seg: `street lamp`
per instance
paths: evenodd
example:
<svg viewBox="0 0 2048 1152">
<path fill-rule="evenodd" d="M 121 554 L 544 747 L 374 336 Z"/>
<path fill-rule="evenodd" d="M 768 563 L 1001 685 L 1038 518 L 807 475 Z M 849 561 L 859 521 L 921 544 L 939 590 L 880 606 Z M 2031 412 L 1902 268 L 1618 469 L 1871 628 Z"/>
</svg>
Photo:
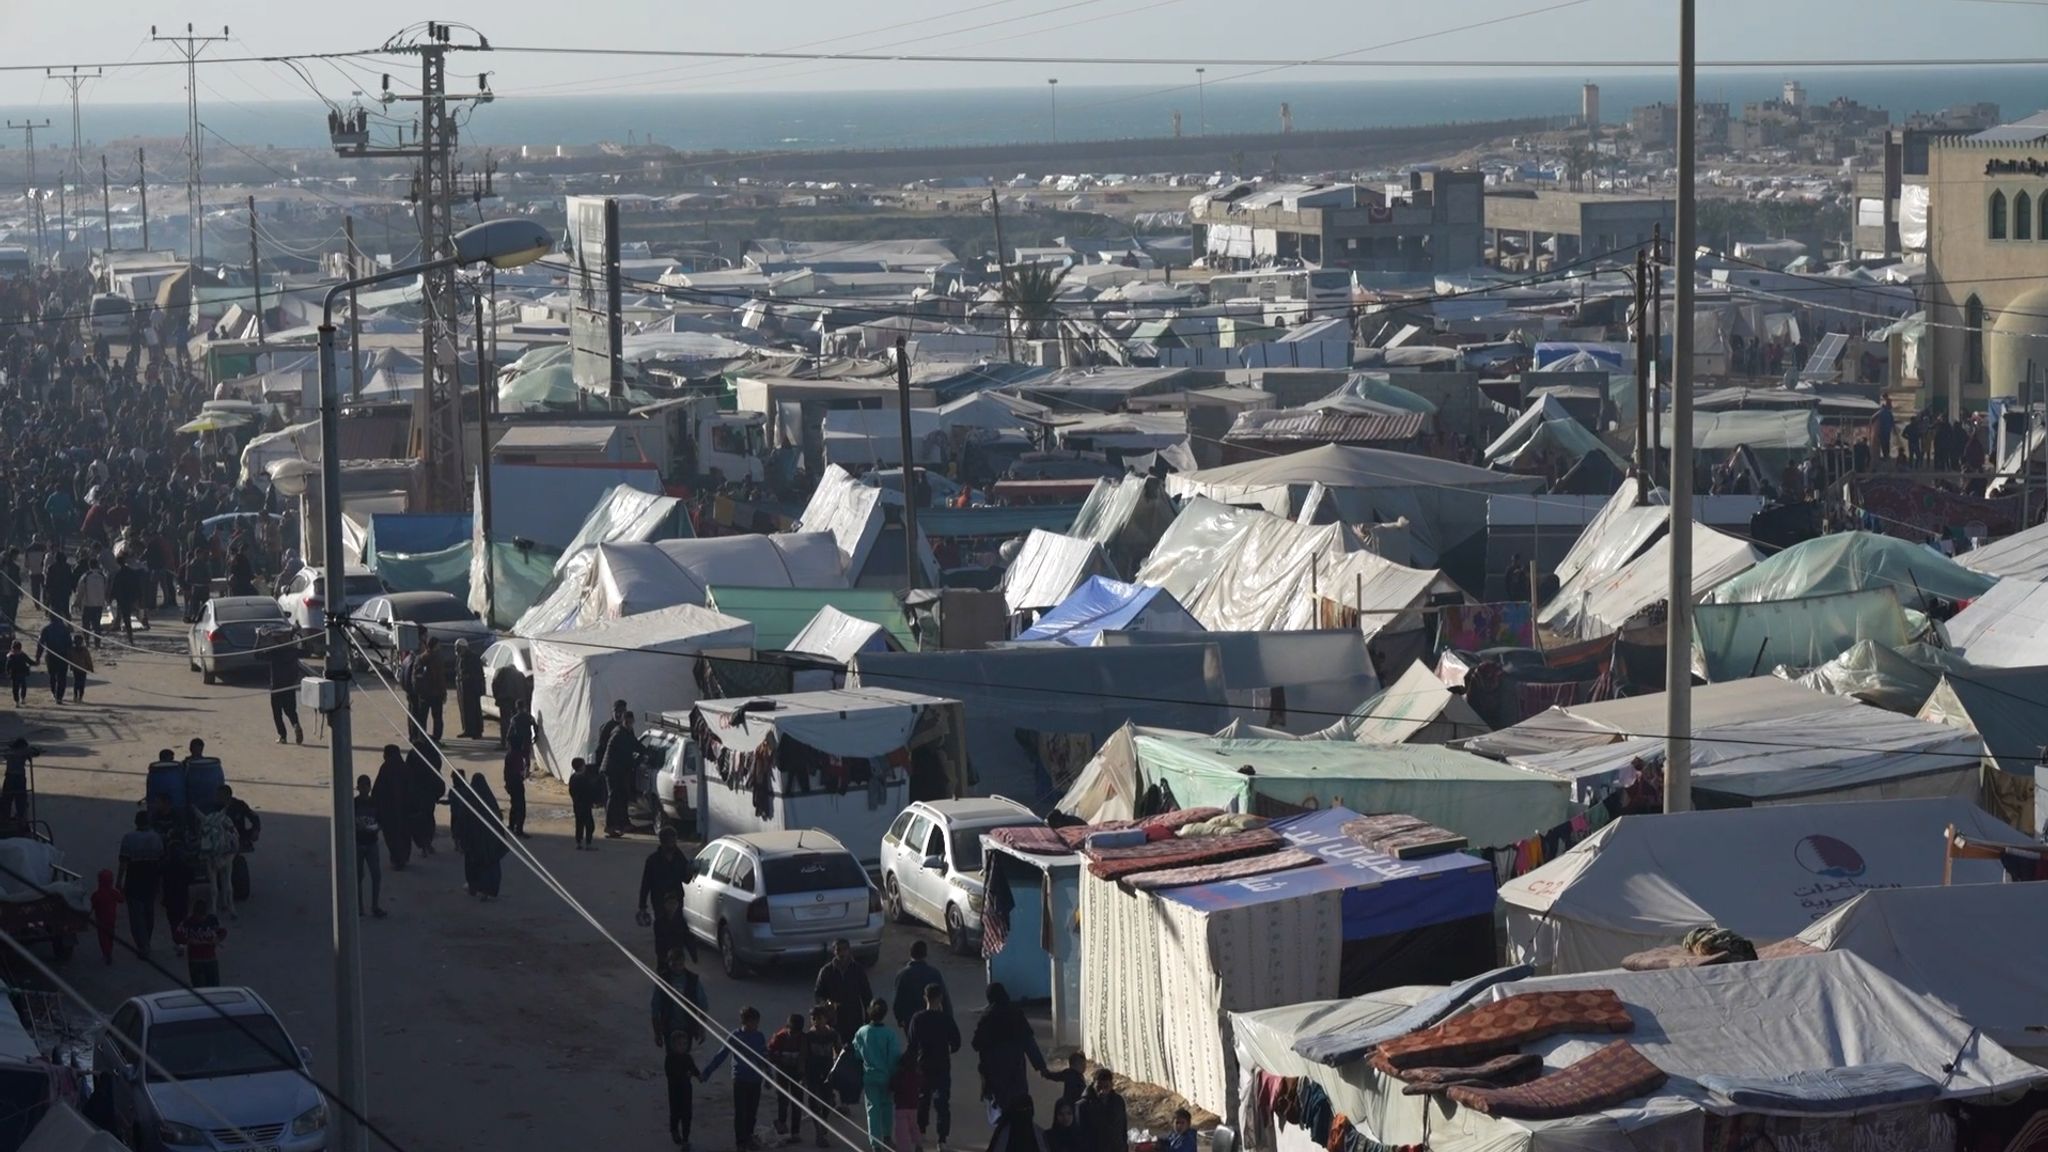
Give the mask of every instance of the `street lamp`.
<svg viewBox="0 0 2048 1152">
<path fill-rule="evenodd" d="M 1205 67 L 1196 67 L 1198 95 L 1198 134 L 1206 137 L 1205 87 L 1204 87 Z"/>
<path fill-rule="evenodd" d="M 476 225 L 455 235 L 450 256 L 349 280 L 330 287 L 325 296 L 318 340 L 323 548 L 327 577 L 325 680 L 333 686 L 330 713 L 334 951 L 340 1103 L 338 1152 L 368 1152 L 367 1132 L 356 1118 L 365 1115 L 366 1066 L 364 1053 L 356 848 L 354 840 L 352 738 L 348 700 L 350 680 L 342 532 L 339 397 L 335 380 L 336 340 L 333 312 L 337 301 L 353 289 L 450 267 L 483 263 L 499 268 L 518 267 L 538 259 L 555 248 L 555 237 L 535 221 L 509 217 Z"/>
<path fill-rule="evenodd" d="M 1048 78 L 1047 82 L 1049 86 L 1050 100 L 1050 137 L 1052 142 L 1057 143 L 1057 87 L 1058 78 Z"/>
</svg>

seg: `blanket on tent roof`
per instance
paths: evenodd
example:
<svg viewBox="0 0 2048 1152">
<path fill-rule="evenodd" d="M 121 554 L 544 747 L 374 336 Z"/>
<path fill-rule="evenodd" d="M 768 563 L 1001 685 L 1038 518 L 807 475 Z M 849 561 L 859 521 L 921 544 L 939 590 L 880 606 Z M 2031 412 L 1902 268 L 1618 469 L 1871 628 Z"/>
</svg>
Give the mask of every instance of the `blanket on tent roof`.
<svg viewBox="0 0 2048 1152">
<path fill-rule="evenodd" d="M 1228 835 L 1196 839 L 1170 838 L 1127 847 L 1087 851 L 1090 873 L 1099 879 L 1116 880 L 1140 872 L 1216 864 L 1248 856 L 1271 853 L 1285 844 L 1280 834 L 1269 829 L 1258 829 Z"/>
<path fill-rule="evenodd" d="M 1453 1086 L 1486 1088 L 1507 1087 L 1526 1082 L 1542 1074 L 1543 1059 L 1535 1053 L 1516 1053 L 1499 1057 L 1471 1067 L 1437 1068 L 1417 1068 L 1404 1071 L 1400 1078 L 1405 1081 L 1403 1095 L 1429 1095 L 1441 1093 Z"/>
<path fill-rule="evenodd" d="M 1644 1095 L 1661 1086 L 1668 1077 L 1627 1041 L 1620 1039 L 1565 1068 L 1525 1084 L 1496 1088 L 1452 1086 L 1445 1092 L 1453 1102 L 1490 1116 L 1524 1119 L 1550 1119 L 1581 1115 L 1607 1108 Z"/>
<path fill-rule="evenodd" d="M 1437 1023 L 1493 985 L 1527 978 L 1534 975 L 1534 969 L 1526 964 L 1494 969 L 1449 986 L 1389 1019 L 1377 1024 L 1303 1036 L 1294 1042 L 1292 1051 L 1305 1059 L 1336 1067 L 1353 1062 L 1384 1042 L 1419 1031 Z"/>
<path fill-rule="evenodd" d="M 1509 996 L 1423 1030 L 1381 1043 L 1371 1062 L 1376 1069 L 1398 1077 L 1404 1068 L 1466 1065 L 1518 1050 L 1523 1043 L 1562 1033 L 1600 1032 L 1619 1033 L 1633 1032 L 1634 1022 L 1617 994 L 1610 989 L 1545 990 Z"/>
<path fill-rule="evenodd" d="M 1058 856 L 1078 852 L 1088 836 L 1096 832 L 1140 828 L 1156 833 L 1149 839 L 1165 838 L 1157 833 L 1173 833 L 1182 827 L 1225 815 L 1225 811 L 1217 807 L 1196 807 L 1159 814 L 1139 820 L 1111 820 L 1093 824 L 1075 824 L 1056 828 L 1039 825 L 991 829 L 983 834 L 1007 848 L 1032 855 Z"/>
<path fill-rule="evenodd" d="M 1266 875 L 1322 863 L 1320 858 L 1299 849 L 1288 848 L 1275 852 L 1222 862 L 1141 872 L 1123 879 L 1125 887 L 1141 891 L 1150 891 Z"/>
</svg>

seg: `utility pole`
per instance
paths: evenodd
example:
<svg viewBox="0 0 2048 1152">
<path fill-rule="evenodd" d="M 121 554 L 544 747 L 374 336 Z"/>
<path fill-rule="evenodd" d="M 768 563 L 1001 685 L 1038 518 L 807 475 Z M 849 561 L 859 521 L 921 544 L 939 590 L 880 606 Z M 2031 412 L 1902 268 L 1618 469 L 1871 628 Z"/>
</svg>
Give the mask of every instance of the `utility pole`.
<svg viewBox="0 0 2048 1152">
<path fill-rule="evenodd" d="M 899 409 L 899 430 L 903 471 L 906 590 L 915 591 L 920 577 L 918 540 L 916 467 L 914 461 L 910 399 L 911 377 L 906 337 L 899 335 L 895 343 Z"/>
<path fill-rule="evenodd" d="M 1196 67 L 1198 98 L 1198 135 L 1206 136 L 1205 83 L 1206 67 Z"/>
<path fill-rule="evenodd" d="M 255 318 L 257 339 L 259 346 L 264 342 L 263 304 L 255 201 L 252 193 L 247 197 L 248 231 L 250 254 L 250 273 L 253 295 L 253 310 Z"/>
<path fill-rule="evenodd" d="M 106 155 L 101 155 L 103 203 L 103 221 L 106 250 L 110 252 L 113 250 L 111 235 L 110 180 Z"/>
<path fill-rule="evenodd" d="M 98 68 L 86 73 L 75 66 L 62 73 L 53 68 L 46 69 L 46 78 L 59 80 L 65 83 L 69 89 L 72 114 L 71 122 L 72 134 L 72 164 L 71 173 L 82 179 L 84 175 L 82 152 L 81 88 L 84 82 L 102 77 L 102 70 Z"/>
<path fill-rule="evenodd" d="M 138 171 L 139 209 L 142 225 L 142 247 L 145 252 L 150 250 L 148 201 L 147 196 L 147 174 L 143 148 L 137 148 Z"/>
<path fill-rule="evenodd" d="M 476 514 L 482 545 L 483 582 L 485 603 L 484 622 L 495 627 L 495 556 L 492 543 L 490 441 L 490 407 L 495 394 L 486 365 L 484 287 L 480 277 L 475 287 L 473 331 L 478 387 L 477 412 L 481 464 L 478 470 L 478 504 Z"/>
<path fill-rule="evenodd" d="M 1010 291 L 1009 267 L 1001 227 L 998 189 L 992 179 L 990 192 L 992 217 L 994 224 L 997 259 L 1004 303 L 1004 328 L 1006 355 L 1011 363 L 1017 362 L 1014 339 L 1014 316 L 1007 301 Z"/>
<path fill-rule="evenodd" d="M 1653 232 L 1649 272 L 1650 276 L 1650 331 L 1651 353 L 1650 390 L 1652 422 L 1651 477 L 1654 484 L 1658 473 L 1664 468 L 1663 403 L 1665 366 L 1662 360 L 1663 321 L 1661 308 L 1663 296 L 1662 287 L 1663 260 L 1661 224 L 1653 225 Z"/>
<path fill-rule="evenodd" d="M 1649 414 L 1649 337 L 1648 304 L 1649 296 L 1648 277 L 1653 267 L 1646 249 L 1638 246 L 1635 257 L 1634 300 L 1635 307 L 1634 334 L 1636 346 L 1635 383 L 1636 412 L 1634 465 L 1637 478 L 1637 504 L 1647 503 L 1648 489 L 1654 485 L 1650 477 Z"/>
<path fill-rule="evenodd" d="M 353 287 L 349 292 L 349 352 L 351 360 L 350 385 L 352 395 L 360 395 L 362 384 L 360 379 L 361 361 L 359 346 L 360 327 L 356 291 Z M 347 279 L 354 280 L 362 275 L 359 264 L 352 214 L 345 214 L 344 221 L 347 266 L 346 273 Z"/>
<path fill-rule="evenodd" d="M 418 95 L 402 95 L 391 91 L 388 75 L 379 98 L 383 103 L 405 102 L 418 104 L 417 132 L 409 143 L 402 136 L 394 146 L 370 145 L 366 123 L 346 114 L 330 115 L 331 137 L 337 156 L 361 158 L 410 158 L 420 161 L 411 196 L 420 231 L 420 261 L 427 264 L 450 254 L 455 200 L 457 129 L 451 106 L 462 102 L 487 103 L 493 99 L 486 75 L 479 75 L 476 92 L 450 93 L 446 84 L 449 53 L 490 50 L 489 42 L 478 34 L 475 44 L 455 42 L 455 29 L 448 24 L 429 22 L 385 42 L 383 54 L 417 56 L 422 64 Z M 463 462 L 463 421 L 456 344 L 461 305 L 453 268 L 436 268 L 422 274 L 423 305 L 422 342 L 423 393 L 415 418 L 424 423 L 415 437 L 425 469 L 425 507 L 435 512 L 466 508 L 471 492 Z"/>
<path fill-rule="evenodd" d="M 151 40 L 174 45 L 187 62 L 188 160 L 188 209 L 189 219 L 188 258 L 196 268 L 203 260 L 202 128 L 198 110 L 196 61 L 212 43 L 226 41 L 230 32 L 224 24 L 220 36 L 196 35 L 189 22 L 185 36 L 160 36 L 155 25 L 151 27 Z"/>
<path fill-rule="evenodd" d="M 45 258 L 45 211 L 40 190 L 36 185 L 36 158 L 34 136 L 36 129 L 51 127 L 51 122 L 46 119 L 39 123 L 32 121 L 17 122 L 11 119 L 6 122 L 7 129 L 24 131 L 27 156 L 25 195 L 29 205 L 37 235 L 37 257 L 40 264 Z"/>
<path fill-rule="evenodd" d="M 1047 82 L 1049 87 L 1050 129 L 1049 135 L 1051 142 L 1057 143 L 1058 139 L 1057 128 L 1057 78 L 1048 78 Z"/>
<path fill-rule="evenodd" d="M 1664 808 L 1667 813 L 1691 811 L 1690 778 L 1692 609 L 1693 429 L 1694 315 L 1696 244 L 1696 0 L 1680 0 L 1678 96 L 1674 339 L 1669 531 L 1670 562 L 1667 627 L 1666 753 L 1664 779 Z"/>
</svg>

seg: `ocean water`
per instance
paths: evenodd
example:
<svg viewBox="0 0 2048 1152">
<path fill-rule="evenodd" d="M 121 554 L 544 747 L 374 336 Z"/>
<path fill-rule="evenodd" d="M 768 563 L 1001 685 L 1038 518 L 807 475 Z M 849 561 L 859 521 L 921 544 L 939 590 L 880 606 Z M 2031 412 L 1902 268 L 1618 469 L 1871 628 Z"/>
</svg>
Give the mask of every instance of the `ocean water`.
<svg viewBox="0 0 2048 1152">
<path fill-rule="evenodd" d="M 1577 114 L 1584 80 L 1600 84 L 1603 122 L 1624 123 L 1632 107 L 1676 98 L 1671 74 L 1578 75 L 1560 72 L 1534 76 L 1490 74 L 1468 79 L 1401 78 L 1341 82 L 1304 80 L 1206 84 L 1199 94 L 1181 78 L 1144 86 L 1059 85 L 1056 99 L 1041 80 L 1006 88 L 918 91 L 784 92 L 769 86 L 753 92 L 501 98 L 475 111 L 463 130 L 464 145 L 505 149 L 649 140 L 685 150 L 730 150 L 917 147 L 1170 136 L 1176 110 L 1186 135 L 1278 131 L 1282 103 L 1290 104 L 1297 132 Z M 1844 96 L 1890 112 L 1895 122 L 1911 113 L 1982 101 L 1995 102 L 2009 121 L 2048 106 L 2048 68 L 1817 70 L 1797 76 L 1754 70 L 1701 73 L 1699 99 L 1740 103 L 1776 97 L 1784 80 L 1799 79 L 1813 104 Z M 205 97 L 200 114 L 211 131 L 245 149 L 324 146 L 325 110 L 315 102 L 236 103 Z M 88 106 L 84 113 L 89 146 L 126 137 L 183 137 L 183 104 Z M 53 108 L 0 108 L 9 119 L 52 114 Z M 65 133 L 53 127 L 48 144 L 62 149 Z M 233 151 L 210 135 L 210 152 Z"/>
</svg>

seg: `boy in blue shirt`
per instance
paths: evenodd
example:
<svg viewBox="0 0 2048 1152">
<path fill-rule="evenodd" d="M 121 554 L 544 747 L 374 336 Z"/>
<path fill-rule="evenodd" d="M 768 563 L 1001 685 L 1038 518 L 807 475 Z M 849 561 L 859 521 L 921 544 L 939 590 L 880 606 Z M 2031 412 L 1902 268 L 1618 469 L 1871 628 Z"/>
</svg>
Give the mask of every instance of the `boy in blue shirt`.
<svg viewBox="0 0 2048 1152">
<path fill-rule="evenodd" d="M 728 1034 L 715 1057 L 705 1067 L 699 1079 L 707 1082 L 713 1073 L 731 1054 L 736 1045 L 746 1048 L 753 1059 L 734 1059 L 732 1077 L 735 1150 L 742 1152 L 756 1147 L 754 1135 L 763 1088 L 763 1069 L 768 1066 L 767 1041 L 760 1029 L 760 1012 L 749 1005 L 740 1011 L 740 1027 Z"/>
</svg>

